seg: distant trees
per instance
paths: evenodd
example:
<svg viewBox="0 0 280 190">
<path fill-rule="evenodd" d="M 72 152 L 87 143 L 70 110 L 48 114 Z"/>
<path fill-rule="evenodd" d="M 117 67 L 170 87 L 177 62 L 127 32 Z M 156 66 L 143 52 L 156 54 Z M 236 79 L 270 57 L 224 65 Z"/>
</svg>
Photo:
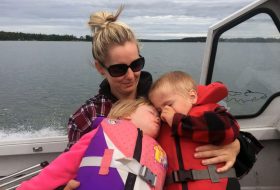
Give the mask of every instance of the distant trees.
<svg viewBox="0 0 280 190">
<path fill-rule="evenodd" d="M 33 34 L 18 32 L 8 32 L 0 31 L 0 41 L 92 41 L 92 37 L 90 35 L 80 36 L 79 38 L 75 36 L 71 35 L 59 35 L 53 34 L 49 35 L 45 34 Z M 220 38 L 219 41 L 222 42 L 274 42 L 280 42 L 280 38 Z M 146 39 L 139 39 L 140 42 L 204 42 L 206 41 L 206 37 L 185 37 L 187 38 L 177 39 L 156 40 Z"/>
<path fill-rule="evenodd" d="M 204 42 L 206 41 L 206 37 L 188 37 L 186 38 L 178 39 L 174 39 L 158 40 L 142 39 L 141 39 L 138 41 L 145 42 Z"/>
<path fill-rule="evenodd" d="M 8 32 L 0 31 L 0 40 L 3 41 L 44 41 L 91 41 L 92 39 L 92 37 L 88 35 L 84 36 L 82 36 L 79 38 L 76 37 L 72 35 L 59 35 L 53 34 L 49 35 L 43 34 L 33 34 L 18 32 Z"/>
<path fill-rule="evenodd" d="M 255 38 L 220 38 L 219 41 L 224 42 L 247 42 L 245 43 L 252 42 L 264 42 L 268 43 L 273 42 L 280 42 L 280 38 L 263 38 L 257 37 Z"/>
</svg>

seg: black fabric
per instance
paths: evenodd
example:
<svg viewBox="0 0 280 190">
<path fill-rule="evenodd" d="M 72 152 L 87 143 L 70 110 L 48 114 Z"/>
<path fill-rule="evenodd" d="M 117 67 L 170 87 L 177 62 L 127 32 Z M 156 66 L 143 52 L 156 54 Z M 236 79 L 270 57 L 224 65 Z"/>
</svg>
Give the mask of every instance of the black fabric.
<svg viewBox="0 0 280 190">
<path fill-rule="evenodd" d="M 237 178 L 228 178 L 228 182 L 227 185 L 226 190 L 240 190 L 241 189 L 240 184 L 241 183 L 239 183 Z"/>
<path fill-rule="evenodd" d="M 225 124 L 226 125 L 230 126 L 231 123 L 227 122 L 228 120 L 225 121 L 221 120 L 220 116 L 215 112 L 212 112 L 208 111 L 204 113 L 204 117 L 207 124 L 208 130 L 208 136 L 209 142 L 210 142 L 215 145 L 219 145 L 222 141 L 223 142 L 226 136 L 225 134 L 226 128 Z"/>
<path fill-rule="evenodd" d="M 182 129 L 188 132 L 185 132 L 185 135 L 187 135 L 186 137 L 192 138 L 193 132 L 193 127 L 194 125 L 190 116 L 188 115 L 182 115 L 181 119 L 182 125 Z M 178 123 L 175 127 L 174 125 L 174 129 L 176 126 L 176 133 L 178 133 L 178 128 L 177 130 Z M 174 133 L 175 131 L 173 130 L 173 134 L 176 134 Z"/>
<path fill-rule="evenodd" d="M 178 160 L 179 168 L 180 170 L 184 170 L 184 166 L 182 154 L 180 143 L 180 140 L 179 136 L 174 136 L 175 143 L 176 147 L 177 158 Z M 181 185 L 182 183 L 182 190 L 188 190 L 188 186 L 186 182 L 182 182 Z"/>
<path fill-rule="evenodd" d="M 63 185 L 58 187 L 54 190 L 64 190 L 64 189 L 66 186 L 67 185 Z"/>
<path fill-rule="evenodd" d="M 180 117 L 181 115 L 183 114 L 175 113 L 173 119 L 171 128 L 172 134 L 173 137 L 178 136 L 179 136 L 178 133 L 178 127 L 177 129 L 178 124 L 180 121 L 178 122 L 176 119 L 179 117 L 181 118 L 179 119 L 182 120 L 183 120 L 182 117 Z"/>
<path fill-rule="evenodd" d="M 138 130 L 138 134 L 135 147 L 134 151 L 133 158 L 139 162 L 140 162 L 142 150 L 142 143 L 143 133 L 139 128 Z M 131 173 L 129 173 L 127 177 L 124 189 L 127 190 L 133 190 L 134 188 L 135 183 L 136 179 L 137 176 L 135 174 Z"/>
<path fill-rule="evenodd" d="M 253 166 L 256 161 L 256 155 L 263 149 L 263 145 L 251 134 L 247 132 L 241 131 L 238 137 L 238 139 L 240 143 L 240 152 L 237 157 L 234 167 L 235 168 L 237 177 L 240 178 L 248 173 Z"/>
<path fill-rule="evenodd" d="M 143 131 L 138 128 L 137 127 L 138 133 L 138 134 L 135 147 L 134 152 L 133 158 L 139 162 L 140 162 L 142 150 L 142 143 L 143 135 Z"/>
<path fill-rule="evenodd" d="M 149 72 L 145 71 L 141 71 L 141 73 L 139 81 L 137 88 L 137 97 L 147 97 L 149 91 L 153 81 L 152 76 Z M 99 94 L 103 94 L 104 95 L 111 100 L 113 101 L 111 102 L 116 102 L 118 99 L 111 93 L 110 86 L 107 80 L 108 79 L 104 79 L 99 86 L 100 87 L 99 92 Z"/>
</svg>

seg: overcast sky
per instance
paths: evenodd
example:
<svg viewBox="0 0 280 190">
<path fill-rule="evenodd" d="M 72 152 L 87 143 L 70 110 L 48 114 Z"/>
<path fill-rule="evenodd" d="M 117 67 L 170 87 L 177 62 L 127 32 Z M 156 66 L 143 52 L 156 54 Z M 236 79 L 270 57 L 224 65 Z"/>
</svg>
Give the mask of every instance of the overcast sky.
<svg viewBox="0 0 280 190">
<path fill-rule="evenodd" d="M 101 10 L 106 10 L 111 12 L 116 10 L 120 4 L 124 4 L 125 8 L 119 19 L 133 28 L 136 33 L 138 38 L 161 39 L 172 38 L 181 38 L 189 36 L 206 36 L 208 27 L 241 8 L 254 1 L 252 0 L 121 0 L 123 1 L 115 0 L 0 0 L 0 31 L 7 31 L 33 33 L 56 34 L 72 34 L 76 36 L 86 35 L 90 35 L 90 31 L 87 25 L 89 15 L 93 12 Z"/>
</svg>

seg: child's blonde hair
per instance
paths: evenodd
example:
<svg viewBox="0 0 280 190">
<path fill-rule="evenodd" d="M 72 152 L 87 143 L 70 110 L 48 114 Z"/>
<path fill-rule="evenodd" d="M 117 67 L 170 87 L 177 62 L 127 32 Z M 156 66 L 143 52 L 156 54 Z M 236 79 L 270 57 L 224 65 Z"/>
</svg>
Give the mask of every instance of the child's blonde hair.
<svg viewBox="0 0 280 190">
<path fill-rule="evenodd" d="M 196 92 L 196 83 L 190 75 L 184 72 L 180 71 L 172 71 L 165 74 L 164 74 L 153 83 L 149 92 L 149 96 L 150 95 L 156 90 L 157 90 L 161 89 L 174 91 L 174 93 L 179 93 L 183 95 L 184 96 L 191 90 L 195 90 Z"/>
<path fill-rule="evenodd" d="M 115 119 L 124 119 L 124 118 L 129 116 L 136 111 L 137 108 L 141 105 L 150 105 L 152 106 L 150 102 L 147 99 L 143 98 L 137 98 L 139 99 L 134 99 L 120 100 L 118 101 L 114 104 L 113 105 L 108 115 L 108 118 Z"/>
</svg>

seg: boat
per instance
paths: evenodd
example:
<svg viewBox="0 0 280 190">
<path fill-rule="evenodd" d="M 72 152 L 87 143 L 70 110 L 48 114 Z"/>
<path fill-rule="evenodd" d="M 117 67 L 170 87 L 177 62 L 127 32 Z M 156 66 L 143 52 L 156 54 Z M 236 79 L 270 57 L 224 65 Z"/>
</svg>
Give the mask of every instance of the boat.
<svg viewBox="0 0 280 190">
<path fill-rule="evenodd" d="M 210 27 L 208 31 L 200 80 L 200 84 L 208 84 L 214 81 L 222 81 L 229 84 L 229 97 L 223 103 L 237 119 L 243 131 L 247 131 L 253 134 L 265 147 L 258 156 L 257 161 L 251 171 L 240 180 L 241 184 L 243 190 L 280 190 L 280 182 L 278 174 L 280 170 L 280 116 L 279 112 L 280 104 L 280 85 L 279 81 L 280 71 L 279 54 L 272 54 L 270 48 L 278 48 L 278 53 L 280 48 L 280 0 L 257 0 L 232 14 Z M 46 161 L 50 162 L 65 150 L 68 141 L 66 136 L 59 136 L 55 137 L 47 137 L 22 140 L 11 140 L 1 141 L 0 148 L 0 189 L 15 189 L 9 186 L 4 187 L 5 181 L 5 176 L 14 175 L 10 176 L 13 180 L 23 177 L 27 174 L 36 175 L 42 167 L 46 165 Z M 242 63 L 236 63 L 234 58 L 237 56 L 242 57 Z M 240 44 L 244 47 L 239 49 Z M 249 33 L 255 35 L 250 37 Z"/>
</svg>

